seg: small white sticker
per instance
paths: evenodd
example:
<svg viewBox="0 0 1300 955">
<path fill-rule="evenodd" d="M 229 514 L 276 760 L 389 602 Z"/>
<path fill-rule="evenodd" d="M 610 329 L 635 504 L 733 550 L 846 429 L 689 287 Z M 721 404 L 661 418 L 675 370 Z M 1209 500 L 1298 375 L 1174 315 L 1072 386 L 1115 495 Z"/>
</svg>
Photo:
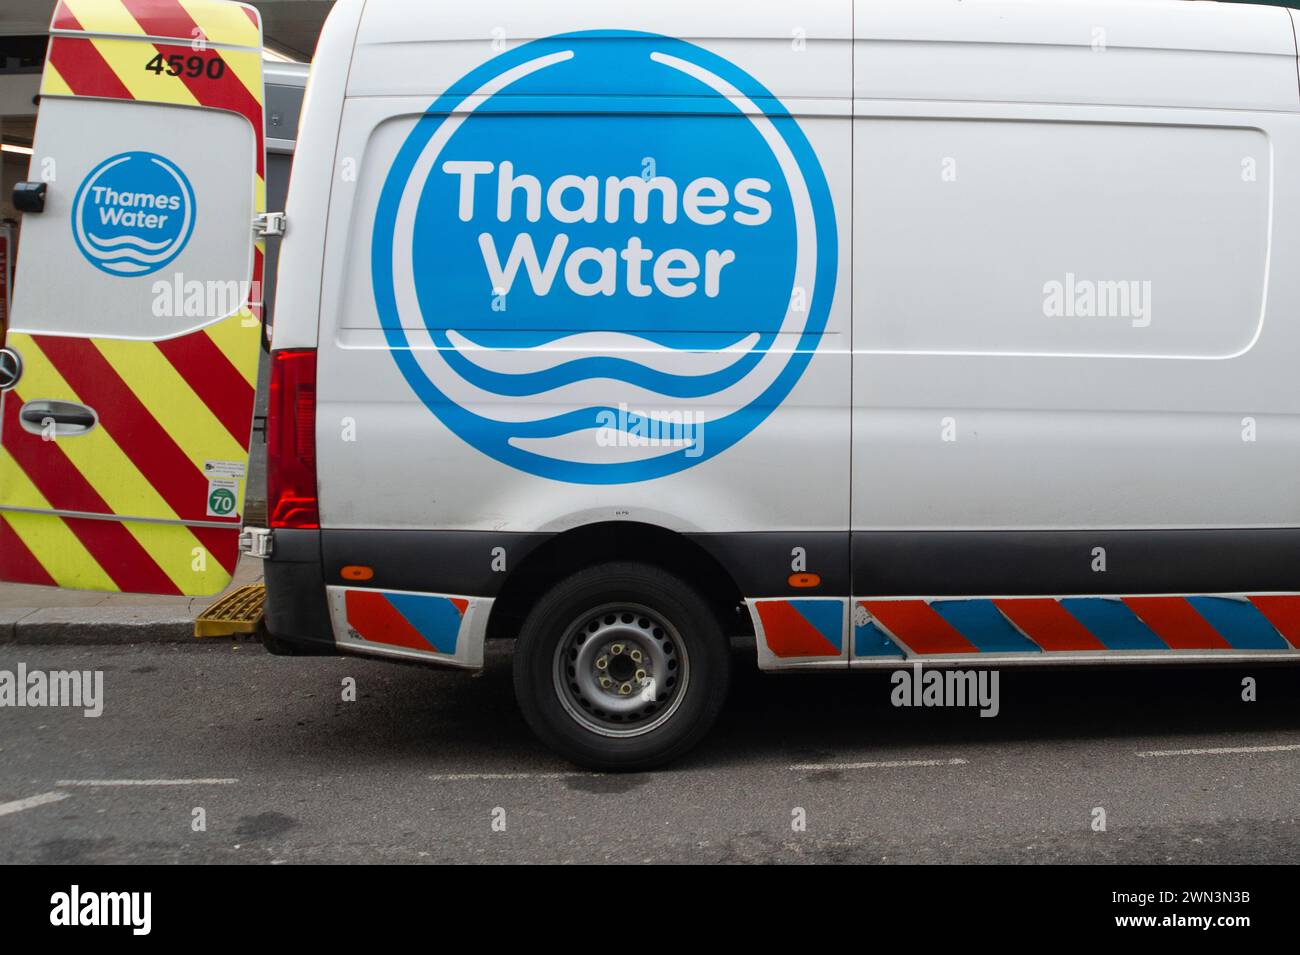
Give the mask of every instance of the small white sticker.
<svg viewBox="0 0 1300 955">
<path fill-rule="evenodd" d="M 209 479 L 216 478 L 243 478 L 245 474 L 245 463 L 241 461 L 231 461 L 207 460 L 204 466 L 204 473 Z"/>
<path fill-rule="evenodd" d="M 235 479 L 216 478 L 208 480 L 207 505 L 207 516 L 227 518 L 237 516 L 239 482 Z"/>
</svg>

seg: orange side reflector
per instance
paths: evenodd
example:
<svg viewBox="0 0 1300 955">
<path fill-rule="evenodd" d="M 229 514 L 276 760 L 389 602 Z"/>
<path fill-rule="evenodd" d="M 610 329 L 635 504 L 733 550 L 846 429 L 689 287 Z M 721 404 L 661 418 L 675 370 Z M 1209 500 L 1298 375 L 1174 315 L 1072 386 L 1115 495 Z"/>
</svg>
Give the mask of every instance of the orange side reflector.
<svg viewBox="0 0 1300 955">
<path fill-rule="evenodd" d="M 814 588 L 820 586 L 821 580 L 820 575 L 809 573 L 797 573 L 791 575 L 788 579 L 789 586 L 796 588 Z"/>
<path fill-rule="evenodd" d="M 358 581 L 366 581 L 371 580 L 374 576 L 374 571 L 372 567 L 361 565 L 345 565 L 340 572 L 341 577 L 347 580 Z"/>
</svg>

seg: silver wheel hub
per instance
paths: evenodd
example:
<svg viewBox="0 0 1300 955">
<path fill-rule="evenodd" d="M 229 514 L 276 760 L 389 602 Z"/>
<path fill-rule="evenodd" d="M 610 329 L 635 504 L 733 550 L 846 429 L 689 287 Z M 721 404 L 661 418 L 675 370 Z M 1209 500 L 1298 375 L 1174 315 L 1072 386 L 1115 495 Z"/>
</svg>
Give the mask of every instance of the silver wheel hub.
<svg viewBox="0 0 1300 955">
<path fill-rule="evenodd" d="M 590 610 L 571 625 L 557 647 L 554 675 L 556 692 L 569 714 L 586 728 L 606 736 L 634 736 L 647 732 L 664 722 L 679 706 L 690 673 L 686 654 L 676 630 L 658 614 L 639 604 L 612 604 Z"/>
</svg>

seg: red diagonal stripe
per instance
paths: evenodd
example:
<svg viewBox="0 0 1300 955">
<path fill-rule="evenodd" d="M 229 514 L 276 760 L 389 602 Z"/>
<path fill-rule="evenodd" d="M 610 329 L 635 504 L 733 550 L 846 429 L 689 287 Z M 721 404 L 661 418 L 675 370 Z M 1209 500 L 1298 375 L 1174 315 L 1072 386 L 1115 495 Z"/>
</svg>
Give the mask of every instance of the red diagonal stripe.
<svg viewBox="0 0 1300 955">
<path fill-rule="evenodd" d="M 84 513 L 111 515 L 112 510 L 73 464 L 60 446 L 60 440 L 78 440 L 76 436 L 48 442 L 22 429 L 18 418 L 18 401 L 5 401 L 3 422 L 0 426 L 5 446 L 19 467 L 55 510 L 79 511 Z M 66 519 L 66 523 L 96 561 L 120 589 L 131 592 L 176 594 L 180 591 L 137 540 L 119 522 L 84 519 Z"/>
<path fill-rule="evenodd" d="M 84 28 L 68 8 L 64 2 L 60 0 L 55 10 L 51 25 L 51 30 L 84 31 Z"/>
<path fill-rule="evenodd" d="M 885 628 L 890 634 L 917 654 L 962 653 L 980 653 L 979 649 L 966 638 L 923 600 L 888 601 L 884 600 L 865 600 L 860 602 Z"/>
<path fill-rule="evenodd" d="M 1195 609 L 1184 597 L 1125 597 L 1123 602 L 1172 649 L 1231 649 L 1231 644 L 1220 635 Z"/>
<path fill-rule="evenodd" d="M 221 521 L 206 515 L 207 481 L 200 468 L 190 460 L 89 340 L 40 335 L 37 344 L 83 402 L 96 411 L 101 425 L 111 434 L 120 448 L 182 520 Z"/>
<path fill-rule="evenodd" d="M 211 79 L 205 74 L 198 77 L 190 77 L 187 70 L 182 70 L 179 77 L 202 106 L 229 110 L 245 116 L 256 133 L 257 169 L 258 175 L 263 175 L 264 144 L 263 139 L 262 105 L 249 91 L 227 63 L 220 79 Z M 223 59 L 219 50 L 213 48 L 200 52 L 191 49 L 188 45 L 180 46 L 159 43 L 153 45 L 165 58 L 174 54 L 187 58 L 196 54 L 203 56 L 206 62 L 212 59 Z"/>
<path fill-rule="evenodd" d="M 780 658 L 813 656 L 839 656 L 841 651 L 787 601 L 757 601 L 755 605 L 762 623 L 765 640 L 770 650 Z"/>
<path fill-rule="evenodd" d="M 1250 601 L 1294 648 L 1300 649 L 1300 597 L 1292 595 L 1265 595 L 1249 597 Z"/>
<path fill-rule="evenodd" d="M 257 27 L 260 32 L 261 24 L 259 14 L 254 8 L 241 3 L 241 8 L 255 27 Z"/>
<path fill-rule="evenodd" d="M 48 58 L 76 95 L 132 100 L 132 95 L 88 38 L 55 36 L 51 39 Z"/>
<path fill-rule="evenodd" d="M 228 574 L 233 575 L 239 558 L 238 540 L 239 536 L 239 527 L 237 523 L 235 526 L 228 528 L 188 526 L 190 531 L 208 552 L 210 556 L 215 557 Z"/>
<path fill-rule="evenodd" d="M 199 28 L 185 8 L 176 0 L 122 0 L 123 5 L 148 36 L 171 37 L 187 40 L 192 40 L 200 35 Z"/>
<path fill-rule="evenodd" d="M 348 623 L 367 641 L 428 652 L 433 649 L 429 643 L 392 605 L 382 594 L 374 591 L 350 590 L 344 595 Z"/>
<path fill-rule="evenodd" d="M 255 391 L 206 332 L 199 331 L 174 339 L 158 342 L 157 347 L 241 447 L 247 451 L 250 439 Z"/>
<path fill-rule="evenodd" d="M 56 586 L 56 582 L 46 571 L 5 519 L 0 514 L 0 580 L 16 583 Z"/>
<path fill-rule="evenodd" d="M 1106 650 L 1105 645 L 1054 599 L 1050 598 L 1035 599 L 994 599 L 994 605 L 1031 640 L 1047 651 Z"/>
</svg>

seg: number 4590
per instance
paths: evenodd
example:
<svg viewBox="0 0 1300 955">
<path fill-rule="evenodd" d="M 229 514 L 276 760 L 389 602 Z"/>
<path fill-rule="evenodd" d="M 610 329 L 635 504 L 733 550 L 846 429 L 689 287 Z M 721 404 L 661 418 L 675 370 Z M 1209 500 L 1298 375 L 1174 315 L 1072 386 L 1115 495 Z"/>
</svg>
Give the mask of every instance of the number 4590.
<svg viewBox="0 0 1300 955">
<path fill-rule="evenodd" d="M 160 52 L 146 64 L 146 70 L 160 76 L 165 72 L 174 77 L 183 75 L 193 78 L 204 77 L 215 80 L 224 76 L 225 62 L 217 56 L 209 59 L 197 54 L 188 56 L 181 54 L 173 54 L 165 57 Z"/>
</svg>

